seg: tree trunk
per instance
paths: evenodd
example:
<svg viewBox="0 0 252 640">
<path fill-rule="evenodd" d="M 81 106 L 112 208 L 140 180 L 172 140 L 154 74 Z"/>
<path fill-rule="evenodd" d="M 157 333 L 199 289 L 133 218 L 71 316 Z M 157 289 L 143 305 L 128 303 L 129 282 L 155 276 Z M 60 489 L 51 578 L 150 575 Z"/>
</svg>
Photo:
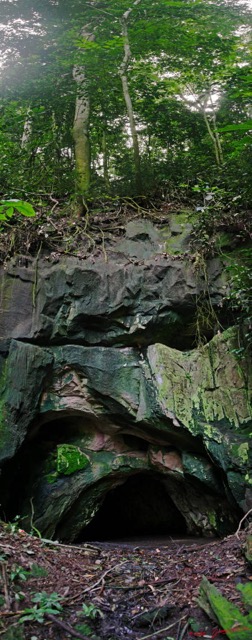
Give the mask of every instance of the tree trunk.
<svg viewBox="0 0 252 640">
<path fill-rule="evenodd" d="M 24 124 L 23 132 L 21 140 L 21 149 L 25 149 L 29 143 L 32 135 L 32 111 L 31 107 L 28 107 Z"/>
<path fill-rule="evenodd" d="M 76 189 L 77 199 L 79 206 L 79 216 L 86 212 L 87 208 L 85 199 L 88 193 L 90 187 L 91 171 L 91 152 L 89 134 L 90 112 L 90 99 L 87 88 L 86 81 L 85 71 L 84 67 L 75 66 L 73 70 L 73 77 L 76 83 L 77 90 L 73 128 L 74 151 L 75 157 L 76 179 Z M 83 29 L 81 34 L 83 38 L 90 41 L 94 41 L 94 35 L 88 32 L 86 25 Z"/>
<path fill-rule="evenodd" d="M 216 116 L 214 112 L 213 117 L 213 131 L 216 142 L 216 145 L 218 149 L 220 164 L 223 164 L 224 159 L 223 156 L 223 151 L 222 149 L 220 137 L 217 129 L 216 120 Z"/>
<path fill-rule="evenodd" d="M 206 127 L 209 135 L 213 143 L 214 151 L 215 152 L 216 164 L 220 167 L 223 163 L 223 154 L 220 140 L 216 125 L 216 117 L 214 111 L 214 107 L 213 103 L 210 92 L 206 97 L 202 106 L 203 116 Z M 212 115 L 213 123 L 213 127 L 211 121 L 211 120 L 207 113 L 206 108 L 209 98 L 213 109 L 213 117 Z"/>
<path fill-rule="evenodd" d="M 108 164 L 108 156 L 107 141 L 107 137 L 105 128 L 104 127 L 102 134 L 102 144 L 103 164 L 103 172 L 104 182 L 107 190 L 109 193 L 110 187 L 109 173 Z"/>
<path fill-rule="evenodd" d="M 216 161 L 219 168 L 223 163 L 223 153 L 220 138 L 217 130 L 216 121 L 216 116 L 214 110 L 214 106 L 210 90 L 206 94 L 199 97 L 195 96 L 195 103 L 198 107 L 198 111 L 202 114 L 207 131 L 212 142 Z M 212 113 L 209 115 L 207 111 L 207 107 L 210 100 L 212 109 Z M 182 94 L 180 94 L 184 101 L 191 107 L 191 102 Z M 189 92 L 193 95 L 194 93 L 193 89 L 189 84 L 188 88 Z"/>
<path fill-rule="evenodd" d="M 122 83 L 123 94 L 129 119 L 130 130 L 132 139 L 134 159 L 136 191 L 140 194 L 142 187 L 139 145 L 134 113 L 129 89 L 128 76 L 128 68 L 131 58 L 131 52 L 128 33 L 127 22 L 134 6 L 137 6 L 142 0 L 135 0 L 133 7 L 129 9 L 123 14 L 122 21 L 122 33 L 124 45 L 124 58 L 120 70 L 120 75 Z"/>
<path fill-rule="evenodd" d="M 223 159 L 222 150 L 220 144 L 220 142 L 217 130 L 213 127 L 212 129 L 210 121 L 205 111 L 203 111 L 203 116 L 206 127 L 210 137 L 213 143 L 214 151 L 215 152 L 216 164 L 220 167 L 223 163 Z"/>
</svg>

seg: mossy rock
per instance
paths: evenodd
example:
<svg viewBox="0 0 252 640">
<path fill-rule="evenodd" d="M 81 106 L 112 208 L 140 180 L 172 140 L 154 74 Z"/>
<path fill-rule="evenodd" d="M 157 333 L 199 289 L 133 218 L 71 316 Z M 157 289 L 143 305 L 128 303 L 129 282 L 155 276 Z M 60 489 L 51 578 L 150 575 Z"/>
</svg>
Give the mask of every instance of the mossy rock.
<svg viewBox="0 0 252 640">
<path fill-rule="evenodd" d="M 160 233 L 165 242 L 165 250 L 168 254 L 172 255 L 176 255 L 182 254 L 189 249 L 190 238 L 191 238 L 192 227 L 195 216 L 194 212 L 190 210 L 185 210 L 183 211 L 177 212 L 169 217 L 169 226 L 163 228 Z"/>
<path fill-rule="evenodd" d="M 188 475 L 189 477 L 196 478 L 211 489 L 218 492 L 221 492 L 221 485 L 215 472 L 210 462 L 200 455 L 193 454 L 188 452 L 183 452 L 182 457 L 184 473 Z"/>
<path fill-rule="evenodd" d="M 251 640 L 252 636 L 252 611 L 247 615 L 242 614 L 240 610 L 232 603 L 227 600 L 214 585 L 211 584 L 204 576 L 200 585 L 199 596 L 198 602 L 201 607 L 209 616 L 218 621 L 221 627 L 225 632 L 227 638 L 231 640 Z M 252 584 L 246 585 L 239 585 L 239 589 L 242 593 L 242 597 L 245 604 L 246 608 L 250 609 L 250 603 L 252 599 Z"/>
<path fill-rule="evenodd" d="M 57 458 L 56 467 L 57 473 L 63 475 L 67 476 L 84 469 L 89 465 L 89 460 L 88 456 L 84 453 L 77 446 L 66 444 L 57 446 Z"/>
<path fill-rule="evenodd" d="M 242 599 L 245 605 L 248 610 L 252 609 L 252 586 L 251 582 L 243 584 L 241 583 L 237 584 L 237 588 L 241 593 Z"/>
</svg>

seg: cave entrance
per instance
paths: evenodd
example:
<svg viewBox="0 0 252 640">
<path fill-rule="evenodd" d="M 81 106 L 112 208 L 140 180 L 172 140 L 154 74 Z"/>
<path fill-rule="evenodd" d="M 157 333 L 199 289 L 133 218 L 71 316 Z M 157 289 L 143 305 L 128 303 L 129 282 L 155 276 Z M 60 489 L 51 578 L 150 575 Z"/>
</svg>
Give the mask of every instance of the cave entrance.
<svg viewBox="0 0 252 640">
<path fill-rule="evenodd" d="M 136 536 L 170 535 L 174 534 L 185 535 L 187 531 L 186 521 L 175 505 L 162 482 L 162 477 L 153 474 L 143 473 L 130 477 L 122 484 L 108 492 L 100 508 L 92 520 L 81 532 L 78 542 L 95 540 L 99 541 L 112 540 L 118 538 L 128 538 Z"/>
</svg>

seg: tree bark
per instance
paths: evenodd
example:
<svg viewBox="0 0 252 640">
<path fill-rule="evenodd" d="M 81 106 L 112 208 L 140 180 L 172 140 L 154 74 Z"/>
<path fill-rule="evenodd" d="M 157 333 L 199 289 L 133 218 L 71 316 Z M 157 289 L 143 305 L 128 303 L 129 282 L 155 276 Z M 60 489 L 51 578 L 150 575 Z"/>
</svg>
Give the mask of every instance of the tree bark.
<svg viewBox="0 0 252 640">
<path fill-rule="evenodd" d="M 122 17 L 122 33 L 124 45 L 124 56 L 120 71 L 123 93 L 124 98 L 129 119 L 130 130 L 132 139 L 135 173 L 135 183 L 137 192 L 140 193 L 142 188 L 140 157 L 139 144 L 133 107 L 129 89 L 128 76 L 128 68 L 132 56 L 131 52 L 127 25 L 129 17 L 134 7 L 140 4 L 141 0 L 135 0 L 132 7 L 125 12 Z"/>
<path fill-rule="evenodd" d="M 89 133 L 90 115 L 90 99 L 87 87 L 85 71 L 84 67 L 75 66 L 73 70 L 73 77 L 76 83 L 77 90 L 76 97 L 75 112 L 73 126 L 73 134 L 76 176 L 76 189 L 77 199 L 79 206 L 79 215 L 82 215 L 87 209 L 86 203 L 85 199 L 88 193 L 90 187 L 91 173 L 91 153 Z M 88 25 L 82 29 L 81 35 L 84 39 L 90 41 L 94 41 L 94 35 L 88 32 Z"/>
<path fill-rule="evenodd" d="M 109 193 L 110 188 L 109 171 L 108 158 L 107 137 L 106 133 L 106 129 L 104 127 L 102 134 L 102 145 L 103 165 L 103 172 L 104 182 L 107 190 Z"/>
</svg>

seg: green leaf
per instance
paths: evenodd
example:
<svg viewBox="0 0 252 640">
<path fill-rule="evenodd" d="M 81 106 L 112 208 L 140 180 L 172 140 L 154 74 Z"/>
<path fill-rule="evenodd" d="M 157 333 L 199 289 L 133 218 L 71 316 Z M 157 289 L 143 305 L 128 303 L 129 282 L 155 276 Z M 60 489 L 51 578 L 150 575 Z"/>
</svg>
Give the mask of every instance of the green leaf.
<svg viewBox="0 0 252 640">
<path fill-rule="evenodd" d="M 19 202 L 15 204 L 15 208 L 23 215 L 27 217 L 34 217 L 36 214 L 33 208 L 29 203 L 20 201 L 21 202 Z"/>
<path fill-rule="evenodd" d="M 35 621 L 39 623 L 43 623 L 44 621 L 44 611 L 40 610 L 35 607 L 31 608 L 25 609 L 25 615 L 21 616 L 21 617 L 18 622 Z"/>
<path fill-rule="evenodd" d="M 14 212 L 14 207 L 8 207 L 10 208 L 6 209 L 5 215 L 9 218 L 11 218 Z"/>
<path fill-rule="evenodd" d="M 227 125 L 224 127 L 218 128 L 219 133 L 220 132 L 237 131 L 252 131 L 252 121 L 247 121 L 249 122 L 239 124 Z"/>
<path fill-rule="evenodd" d="M 0 208 L 3 208 L 7 206 L 11 206 L 10 205 L 15 207 L 16 203 L 21 201 L 17 200 L 13 199 L 15 200 L 1 200 L 0 203 L 1 201 L 1 206 Z"/>
<path fill-rule="evenodd" d="M 27 217 L 33 217 L 37 214 L 36 213 L 31 204 L 27 202 L 13 199 L 14 200 L 1 200 L 0 211 L 5 209 L 7 206 L 7 210 L 5 213 L 11 217 L 10 214 L 7 214 L 7 211 L 10 211 L 13 207 L 13 211 L 16 210 L 23 215 Z"/>
</svg>

